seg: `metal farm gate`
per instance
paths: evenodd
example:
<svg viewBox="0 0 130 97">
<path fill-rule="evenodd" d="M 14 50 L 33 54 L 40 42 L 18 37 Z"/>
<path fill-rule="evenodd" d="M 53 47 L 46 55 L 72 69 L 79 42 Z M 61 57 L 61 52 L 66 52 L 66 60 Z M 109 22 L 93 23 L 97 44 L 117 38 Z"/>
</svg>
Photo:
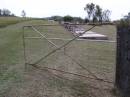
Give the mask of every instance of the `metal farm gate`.
<svg viewBox="0 0 130 97">
<path fill-rule="evenodd" d="M 37 79 L 36 85 L 37 91 L 41 92 L 36 94 L 39 97 L 114 97 L 111 92 L 112 87 L 113 88 L 114 83 L 113 79 L 114 79 L 115 66 L 114 68 L 115 60 L 115 42 L 110 41 L 106 40 L 101 41 L 99 40 L 94 40 L 80 39 L 79 36 L 96 27 L 96 26 L 87 27 L 89 28 L 81 34 L 74 35 L 74 34 L 64 28 L 65 25 L 32 25 L 30 26 L 24 26 L 23 29 L 23 41 L 24 51 L 25 67 L 28 71 L 29 68 L 33 68 L 33 73 L 34 75 Z M 83 27 L 86 25 L 76 25 L 79 26 Z"/>
</svg>

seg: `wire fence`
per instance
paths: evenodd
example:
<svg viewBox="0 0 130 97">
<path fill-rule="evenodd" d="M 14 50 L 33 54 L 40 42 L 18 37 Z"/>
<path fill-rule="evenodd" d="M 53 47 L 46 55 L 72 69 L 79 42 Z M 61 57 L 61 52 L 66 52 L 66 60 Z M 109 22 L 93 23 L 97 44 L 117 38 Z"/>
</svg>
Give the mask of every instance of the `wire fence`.
<svg viewBox="0 0 130 97">
<path fill-rule="evenodd" d="M 99 90 L 97 91 L 101 93 L 90 93 L 90 92 L 87 94 L 83 91 L 87 89 L 85 88 L 84 90 L 84 86 L 78 87 L 77 95 L 71 95 L 72 91 L 67 89 L 70 93 L 69 92 L 69 97 L 85 97 L 86 94 L 89 97 L 101 97 L 105 97 L 106 93 L 105 89 L 108 90 L 112 87 L 114 83 L 113 78 L 114 80 L 114 76 L 115 52 L 115 41 L 101 40 L 94 40 L 80 39 L 79 37 L 88 31 L 89 31 L 96 27 L 95 25 L 91 27 L 86 30 L 81 34 L 75 35 L 71 32 L 66 30 L 63 26 L 64 25 L 34 25 L 30 26 L 24 26 L 23 29 L 23 41 L 24 51 L 25 67 L 27 68 L 28 65 L 33 66 L 34 68 L 43 72 L 46 71 L 46 70 L 57 78 L 63 81 L 67 79 L 67 83 L 65 82 L 65 84 L 69 83 L 75 80 L 76 81 L 77 79 L 78 83 L 77 82 L 76 85 L 87 81 L 88 91 L 94 89 Z M 54 85 L 56 90 L 57 86 L 60 83 L 56 83 L 54 79 L 53 79 L 55 83 Z M 66 87 L 63 82 L 60 87 Z M 67 90 L 62 88 L 62 92 Z M 77 96 L 79 91 L 81 96 Z M 81 27 L 86 25 L 80 25 Z M 77 86 L 73 86 L 74 89 Z M 90 89 L 89 90 L 90 86 L 93 89 Z M 115 97 L 113 96 L 107 96 L 110 97 Z M 99 84 L 99 86 L 96 85 Z M 59 92 L 59 90 L 56 91 Z M 62 96 L 65 97 L 67 96 Z"/>
</svg>

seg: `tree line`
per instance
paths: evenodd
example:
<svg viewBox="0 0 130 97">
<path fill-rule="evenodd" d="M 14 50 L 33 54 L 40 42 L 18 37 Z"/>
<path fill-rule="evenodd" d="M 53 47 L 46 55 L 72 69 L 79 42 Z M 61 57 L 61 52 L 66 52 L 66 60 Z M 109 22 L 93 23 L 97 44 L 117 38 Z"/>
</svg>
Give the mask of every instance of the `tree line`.
<svg viewBox="0 0 130 97">
<path fill-rule="evenodd" d="M 111 11 L 107 9 L 105 10 L 103 10 L 100 6 L 93 3 L 88 3 L 84 8 L 84 9 L 87 13 L 87 17 L 84 19 L 83 19 L 80 17 L 75 17 L 68 15 L 63 17 L 61 16 L 54 16 L 47 18 L 51 20 L 51 19 L 57 21 L 73 22 L 85 23 L 89 23 L 88 22 L 90 23 L 93 22 L 94 23 L 99 22 L 97 23 L 101 22 L 99 23 L 106 22 L 110 22 L 110 19 Z"/>
<path fill-rule="evenodd" d="M 86 6 L 84 8 L 84 9 L 87 13 L 86 21 L 91 22 L 92 20 L 93 24 L 95 22 L 109 22 L 110 20 L 111 11 L 107 9 L 105 10 L 104 10 L 98 5 L 93 4 L 95 3 L 90 3 L 86 4 Z"/>
<path fill-rule="evenodd" d="M 6 9 L 0 9 L 0 16 L 15 16 L 15 14 L 13 14 L 10 10 Z"/>
<path fill-rule="evenodd" d="M 60 21 L 68 22 L 72 22 L 76 23 L 77 22 L 81 23 L 84 22 L 84 21 L 85 20 L 80 17 L 75 17 L 68 15 L 64 16 L 54 16 L 48 17 L 45 19 L 57 21 L 62 22 Z"/>
</svg>

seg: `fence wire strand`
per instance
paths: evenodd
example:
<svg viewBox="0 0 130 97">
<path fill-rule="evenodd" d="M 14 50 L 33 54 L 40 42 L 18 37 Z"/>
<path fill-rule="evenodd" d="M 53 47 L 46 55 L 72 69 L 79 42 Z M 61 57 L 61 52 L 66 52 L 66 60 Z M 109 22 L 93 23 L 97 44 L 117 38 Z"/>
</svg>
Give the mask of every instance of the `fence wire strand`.
<svg viewBox="0 0 130 97">
<path fill-rule="evenodd" d="M 60 79 L 70 81 L 74 81 L 71 79 L 66 77 L 60 76 L 59 75 L 54 73 L 51 71 L 53 69 L 49 68 L 44 67 L 46 68 L 42 67 L 42 68 L 37 65 L 28 64 L 34 67 L 35 69 L 43 71 L 47 70 L 47 71 L 56 77 Z M 94 86 L 88 85 L 91 87 L 95 89 L 97 89 L 102 90 L 99 88 Z M 93 79 L 93 78 L 87 76 L 84 77 L 87 78 L 87 79 L 90 78 L 88 79 Z M 107 88 L 103 88 L 105 89 L 101 89 L 104 90 L 111 90 Z M 79 76 L 84 78 L 83 76 L 80 76 L 79 74 Z M 55 71 L 57 71 L 56 68 Z M 58 72 L 60 72 L 59 69 Z M 77 76 L 77 75 L 78 74 L 74 75 Z M 63 73 L 65 73 L 64 71 Z M 68 74 L 68 73 L 67 72 L 67 74 Z M 73 76 L 73 73 L 72 74 Z M 95 80 L 96 79 L 94 79 L 94 80 Z M 111 83 L 111 82 L 110 81 L 110 83 Z"/>
<path fill-rule="evenodd" d="M 48 57 L 49 56 L 56 52 L 57 51 L 63 48 L 78 38 L 82 35 L 94 28 L 97 26 L 95 25 L 93 26 L 87 30 L 82 33 L 83 34 L 78 35 L 71 40 L 61 46 L 54 50 L 53 50 L 49 53 L 41 58 L 32 64 L 37 64 Z"/>
<path fill-rule="evenodd" d="M 59 47 L 54 43 L 50 40 L 45 37 L 47 36 L 44 35 L 33 26 L 28 26 L 30 27 L 36 32 L 39 34 L 51 44 L 56 47 L 57 47 L 57 48 L 53 50 L 49 53 L 43 57 L 39 59 L 39 60 L 35 62 L 30 64 L 30 62 L 26 63 L 25 61 L 25 63 L 35 67 L 40 68 L 35 65 L 37 64 L 43 60 L 51 55 L 56 52 L 56 51 L 66 47 L 66 46 L 75 40 L 88 31 L 89 31 L 96 27 L 96 25 L 95 25 L 93 26 L 87 30 L 80 34 L 75 37 L 67 42 L 67 43 L 64 44 L 60 47 Z M 99 78 L 93 73 L 89 70 L 74 59 L 69 55 L 66 53 L 63 54 L 68 57 L 74 62 L 78 65 L 83 69 L 85 70 L 93 77 L 97 80 L 103 81 L 104 82 L 113 83 L 113 82 Z M 62 71 L 59 70 L 47 67 L 44 67 L 44 68 L 53 70 L 66 73 L 71 74 L 77 75 L 78 76 L 82 76 L 83 77 L 83 75 L 76 74 L 64 71 L 60 70 Z M 24 53 L 25 60 L 26 60 L 25 47 L 25 42 L 24 38 L 25 36 L 23 31 L 23 39 Z M 86 77 L 88 78 L 93 79 L 90 77 Z M 24 32 L 24 28 L 23 26 L 23 30 Z M 87 76 L 84 76 L 85 77 Z"/>
<path fill-rule="evenodd" d="M 87 79 L 91 79 L 99 81 L 106 83 L 113 84 L 114 82 L 99 78 L 92 72 L 78 62 L 74 59 L 69 54 L 65 53 L 63 54 L 69 58 L 75 63 L 83 69 L 87 71 L 92 77 L 87 76 L 79 74 L 66 71 L 52 68 L 48 67 L 43 67 L 38 65 L 41 61 L 45 59 L 57 51 L 62 49 L 63 48 L 64 48 L 69 44 L 78 38 L 82 35 L 86 33 L 86 32 L 91 30 L 97 26 L 95 25 L 93 26 L 87 30 L 86 30 L 82 33 L 76 36 L 75 37 L 64 44 L 60 46 L 56 45 L 55 43 L 51 41 L 52 40 L 48 38 L 37 29 L 33 26 L 27 26 L 25 27 L 29 27 L 31 28 L 40 35 L 42 36 L 40 38 L 42 39 L 43 38 L 45 39 L 51 44 L 55 47 L 57 48 L 53 50 L 44 56 L 40 58 L 40 59 L 35 62 L 30 64 L 30 62 L 27 63 L 26 54 L 26 50 L 25 39 L 24 41 L 25 37 L 24 33 L 24 26 L 23 29 L 23 42 L 24 50 L 24 54 L 25 66 L 26 64 L 30 65 L 39 70 L 46 70 L 48 71 L 55 76 L 61 79 L 65 79 L 69 80 L 71 79 L 64 78 L 58 75 L 53 73 L 52 71 L 55 71 L 60 72 L 66 74 L 77 76 L 82 77 Z M 101 90 L 102 89 L 99 89 L 102 94 L 103 94 Z M 92 87 L 97 89 L 99 88 L 96 87 Z M 43 24 L 42 26 L 44 26 Z"/>
<path fill-rule="evenodd" d="M 92 73 L 90 70 L 85 67 L 75 60 L 76 60 L 71 57 L 71 56 L 65 53 L 66 56 L 69 57 L 73 62 L 75 62 L 77 65 L 79 65 L 82 69 L 86 70 L 91 76 L 94 77 L 95 79 L 97 79 L 97 80 L 104 80 L 104 81 L 107 81 L 108 80 L 102 79 L 96 76 L 94 73 Z M 113 83 L 113 82 L 110 82 L 110 83 Z M 108 81 L 109 82 L 109 81 Z"/>
<path fill-rule="evenodd" d="M 31 28 L 39 34 L 51 44 L 57 48 L 59 48 L 57 45 L 48 39 L 47 39 L 45 35 L 44 35 L 34 27 L 32 26 Z"/>
<path fill-rule="evenodd" d="M 42 67 L 35 64 L 27 64 L 30 65 L 38 69 L 45 70 L 50 70 L 57 71 L 63 73 L 69 74 L 81 77 L 89 79 L 92 79 L 100 81 L 107 83 L 113 84 L 113 82 L 104 80 L 103 79 L 88 77 L 90 76 L 86 76 L 74 73 L 61 70 L 47 67 Z"/>
</svg>

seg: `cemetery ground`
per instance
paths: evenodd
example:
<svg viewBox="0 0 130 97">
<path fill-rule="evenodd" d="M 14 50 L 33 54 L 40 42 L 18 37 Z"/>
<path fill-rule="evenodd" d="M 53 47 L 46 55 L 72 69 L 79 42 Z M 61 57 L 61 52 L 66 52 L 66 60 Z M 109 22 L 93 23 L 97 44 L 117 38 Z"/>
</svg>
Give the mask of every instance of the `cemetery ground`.
<svg viewBox="0 0 130 97">
<path fill-rule="evenodd" d="M 53 23 L 43 20 L 31 20 L 23 21 L 0 28 L 0 97 L 118 97 L 113 94 L 114 82 L 115 71 L 116 47 L 116 43 L 102 42 L 85 40 L 79 41 L 81 40 L 76 40 L 66 46 L 65 52 L 78 62 L 80 65 L 84 66 L 88 70 L 81 68 L 78 64 L 74 62 L 68 57 L 64 53 L 63 48 L 57 51 L 36 65 L 41 67 L 40 69 L 28 65 L 25 70 L 24 59 L 23 43 L 22 36 L 23 32 L 22 27 L 26 25 L 34 25 L 51 24 Z M 36 61 L 51 51 L 56 49 L 44 39 L 26 39 L 26 54 L 28 62 L 32 63 Z M 73 35 L 61 26 L 51 27 L 43 27 L 39 26 L 41 27 L 36 27 L 39 31 L 46 35 L 49 38 L 59 38 L 70 39 L 74 37 Z M 92 31 L 100 33 L 108 36 L 109 40 L 116 41 L 116 27 L 113 25 L 104 25 L 95 27 Z M 30 28 L 25 28 L 25 35 L 29 37 L 40 37 L 37 33 Z M 50 70 L 42 68 L 43 67 L 47 67 L 73 73 L 78 75 L 69 74 L 67 73 L 59 72 L 55 70 Z M 68 41 L 52 40 L 56 45 L 60 46 Z M 101 80 L 96 80 L 92 75 L 93 74 L 100 78 L 113 83 L 108 83 Z M 86 30 L 92 26 L 85 25 L 83 26 Z M 90 74 L 87 70 L 92 71 L 92 74 Z M 54 22 L 53 24 L 58 24 Z M 77 76 L 79 75 L 83 76 Z"/>
</svg>

